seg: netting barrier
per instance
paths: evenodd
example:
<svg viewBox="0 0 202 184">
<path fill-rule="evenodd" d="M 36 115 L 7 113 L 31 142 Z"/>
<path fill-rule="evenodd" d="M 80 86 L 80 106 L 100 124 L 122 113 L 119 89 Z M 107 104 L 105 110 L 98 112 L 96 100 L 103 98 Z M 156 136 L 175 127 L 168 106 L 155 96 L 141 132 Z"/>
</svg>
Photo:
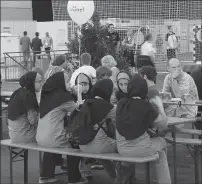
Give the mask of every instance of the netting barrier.
<svg viewBox="0 0 202 184">
<path fill-rule="evenodd" d="M 141 45 L 144 40 L 145 34 L 149 32 L 152 33 L 153 39 L 153 44 L 156 48 L 156 62 L 162 62 L 167 60 L 166 53 L 166 49 L 165 38 L 168 31 L 167 26 L 171 25 L 176 35 L 178 40 L 178 44 L 176 53 L 178 58 L 182 61 L 189 61 L 194 62 L 202 60 L 202 41 L 201 29 L 202 25 L 201 21 L 202 15 L 202 0 L 167 0 L 145 1 L 105 0 L 106 1 L 97 0 L 94 1 L 95 5 L 95 9 L 98 13 L 100 17 L 102 25 L 103 24 L 113 23 L 122 40 L 123 40 L 126 34 L 126 30 L 129 28 L 133 28 L 135 39 L 135 44 Z M 53 0 L 52 2 L 54 21 L 68 20 L 68 38 L 72 38 L 74 34 L 77 25 L 71 21 L 67 11 L 67 4 L 68 0 Z"/>
</svg>

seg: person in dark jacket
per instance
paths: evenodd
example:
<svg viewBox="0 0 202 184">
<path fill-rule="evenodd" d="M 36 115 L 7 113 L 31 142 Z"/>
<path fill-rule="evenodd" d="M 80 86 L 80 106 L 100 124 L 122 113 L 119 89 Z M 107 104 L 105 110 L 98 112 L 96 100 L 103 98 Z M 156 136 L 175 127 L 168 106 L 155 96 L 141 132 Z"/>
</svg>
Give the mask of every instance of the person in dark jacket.
<svg viewBox="0 0 202 184">
<path fill-rule="evenodd" d="M 34 54 L 33 55 L 33 67 L 35 67 L 36 59 L 36 54 L 40 54 L 41 52 L 41 48 L 43 45 L 42 46 L 42 41 L 39 37 L 39 33 L 37 32 L 35 33 L 36 37 L 32 39 L 31 47 Z M 40 59 L 40 56 L 38 56 L 38 59 Z"/>
<path fill-rule="evenodd" d="M 195 83 L 197 87 L 199 98 L 199 100 L 202 100 L 202 68 L 200 65 L 198 68 L 191 72 L 191 75 L 194 80 Z M 199 121 L 195 124 L 196 126 L 196 128 L 201 130 L 202 128 L 202 122 L 200 121 Z M 198 115 L 196 116 L 201 116 L 200 112 L 201 114 L 202 112 L 202 106 L 199 106 L 198 111 Z M 202 139 L 202 136 L 199 137 Z"/>
</svg>

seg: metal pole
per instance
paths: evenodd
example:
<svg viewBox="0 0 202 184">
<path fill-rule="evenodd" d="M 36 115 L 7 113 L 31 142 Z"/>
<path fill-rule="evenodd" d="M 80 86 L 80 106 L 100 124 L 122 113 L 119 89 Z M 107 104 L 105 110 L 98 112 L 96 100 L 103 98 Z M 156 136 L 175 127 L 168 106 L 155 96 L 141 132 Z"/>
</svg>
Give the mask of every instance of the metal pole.
<svg viewBox="0 0 202 184">
<path fill-rule="evenodd" d="M 3 140 L 3 131 L 2 118 L 2 98 L 0 102 L 1 107 L 0 114 L 0 140 Z M 1 78 L 1 73 L 0 76 L 0 90 L 1 92 L 1 87 L 2 83 Z"/>
<path fill-rule="evenodd" d="M 174 178 L 174 184 L 177 184 L 178 183 L 177 176 L 177 165 L 176 161 L 177 163 L 176 152 L 176 128 L 174 125 L 172 128 L 173 132 L 172 130 L 173 140 L 173 164 Z"/>
</svg>

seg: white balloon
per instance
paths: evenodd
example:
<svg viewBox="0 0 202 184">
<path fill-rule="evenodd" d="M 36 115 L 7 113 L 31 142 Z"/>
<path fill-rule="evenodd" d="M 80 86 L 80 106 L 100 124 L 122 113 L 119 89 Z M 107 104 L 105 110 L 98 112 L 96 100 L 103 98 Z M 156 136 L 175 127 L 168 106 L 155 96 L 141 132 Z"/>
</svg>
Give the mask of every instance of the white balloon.
<svg viewBox="0 0 202 184">
<path fill-rule="evenodd" d="M 94 2 L 91 0 L 92 1 L 86 0 L 81 1 L 73 0 L 69 0 L 67 6 L 67 10 L 72 20 L 76 23 L 80 25 L 81 25 L 87 22 L 92 16 L 94 12 L 95 7 L 94 6 Z"/>
</svg>

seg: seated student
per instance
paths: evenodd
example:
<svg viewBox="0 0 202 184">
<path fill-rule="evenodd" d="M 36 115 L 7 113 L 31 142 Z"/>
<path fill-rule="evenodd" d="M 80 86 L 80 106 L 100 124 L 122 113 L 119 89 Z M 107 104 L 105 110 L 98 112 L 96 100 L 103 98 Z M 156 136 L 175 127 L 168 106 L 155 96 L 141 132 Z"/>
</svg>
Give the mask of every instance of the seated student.
<svg viewBox="0 0 202 184">
<path fill-rule="evenodd" d="M 198 68 L 191 72 L 191 76 L 193 77 L 193 81 L 194 80 L 197 87 L 199 98 L 199 100 L 202 100 L 202 66 L 198 66 Z M 195 123 L 196 128 L 202 130 L 202 123 L 201 121 L 197 121 L 199 122 Z M 201 105 L 198 109 L 198 113 L 199 111 L 198 115 L 199 117 L 202 116 L 202 107 Z M 202 135 L 201 134 L 200 139 L 202 139 Z"/>
<path fill-rule="evenodd" d="M 111 77 L 112 75 L 112 71 L 108 68 L 104 66 L 99 66 L 96 70 L 97 81 L 98 80 L 107 79 Z"/>
<path fill-rule="evenodd" d="M 169 66 L 169 71 L 170 73 L 165 77 L 163 87 L 163 92 L 166 93 L 171 93 L 171 97 L 174 98 L 181 98 L 186 103 L 194 103 L 199 99 L 196 85 L 192 77 L 188 74 L 182 70 L 181 64 L 179 60 L 175 58 L 171 58 L 173 59 L 170 59 L 168 64 Z M 176 107 L 176 105 L 168 105 L 165 109 L 167 116 L 178 117 L 194 117 L 197 115 L 198 109 L 196 106 L 183 105 L 180 107 Z"/>
<path fill-rule="evenodd" d="M 81 73 L 76 77 L 74 85 L 71 89 L 71 94 L 74 99 L 75 102 L 81 102 L 81 100 L 85 100 L 85 99 L 89 98 L 89 97 L 91 93 L 92 86 L 92 82 L 89 76 L 83 73 Z M 82 90 L 81 97 L 83 99 L 77 99 L 78 87 L 78 85 L 81 85 L 82 86 Z"/>
<path fill-rule="evenodd" d="M 93 123 L 95 124 L 94 127 L 95 130 L 99 129 L 93 140 L 92 140 L 86 144 L 79 145 L 80 149 L 84 152 L 89 153 L 112 153 L 117 152 L 116 147 L 116 140 L 110 138 L 104 130 L 105 128 L 107 131 L 107 124 L 105 121 L 103 124 L 104 129 L 99 127 L 97 123 L 99 123 L 105 119 L 111 119 L 113 122 L 115 119 L 115 110 L 112 104 L 110 104 L 110 99 L 113 89 L 113 84 L 111 80 L 109 79 L 104 79 L 99 81 L 93 86 L 92 93 L 92 98 L 88 99 L 87 104 L 88 102 L 92 103 L 91 108 L 91 118 Z M 108 172 L 110 176 L 114 179 L 116 178 L 116 174 L 115 170 L 114 165 L 111 161 L 101 160 L 100 161 L 100 162 Z"/>
<path fill-rule="evenodd" d="M 158 152 L 159 154 L 159 159 L 155 163 L 156 178 L 158 184 L 171 184 L 170 174 L 167 159 L 165 151 L 166 147 L 166 141 L 162 138 L 158 137 L 154 138 L 150 138 L 149 134 L 147 132 L 148 129 L 154 122 L 159 123 L 159 118 L 157 112 L 153 108 L 151 104 L 147 101 L 147 97 L 148 89 L 147 85 L 146 80 L 137 74 L 135 74 L 129 82 L 128 85 L 128 96 L 121 99 L 118 103 L 116 111 L 116 126 L 117 132 L 116 130 L 117 147 L 118 151 L 121 155 L 133 157 L 131 156 L 137 156 L 146 157 L 154 154 Z"/>
<path fill-rule="evenodd" d="M 122 98 L 127 96 L 127 89 L 128 83 L 131 78 L 131 76 L 128 72 L 124 71 L 122 71 L 118 73 L 117 78 L 117 90 L 116 88 L 114 95 L 115 93 L 114 99 L 111 99 L 111 103 L 114 104 L 115 104 Z"/>
<path fill-rule="evenodd" d="M 164 109 L 162 101 L 160 97 L 159 92 L 157 89 L 155 84 L 157 73 L 155 68 L 150 66 L 144 66 L 139 70 L 139 74 L 146 80 L 148 88 L 148 92 L 147 96 L 149 101 L 153 106 L 153 107 L 159 115 L 159 117 L 160 115 L 162 120 L 161 122 L 162 124 L 157 125 L 158 128 L 159 126 L 161 130 L 166 129 L 167 129 L 167 117 L 164 111 Z"/>
<path fill-rule="evenodd" d="M 67 115 L 71 113 L 77 106 L 69 92 L 70 91 L 69 76 L 65 73 L 61 72 L 57 72 L 50 77 L 48 79 L 44 85 L 42 89 L 41 95 L 40 110 L 40 118 L 38 124 L 36 139 L 38 144 L 42 146 L 49 147 L 70 147 L 70 143 L 68 141 L 68 136 L 65 127 L 67 124 Z M 61 161 L 61 155 L 50 153 L 45 152 L 43 156 L 42 169 L 40 176 L 39 183 L 43 183 L 54 182 L 56 181 L 54 174 L 55 170 L 55 166 Z M 79 170 L 79 166 L 80 158 L 75 157 L 71 156 L 67 156 L 68 172 L 68 176 L 69 184 L 86 183 L 87 181 L 81 177 Z"/>
<path fill-rule="evenodd" d="M 19 83 L 21 87 L 15 91 L 14 92 L 11 96 L 8 106 L 8 123 L 9 135 L 13 143 L 14 142 L 36 142 L 36 132 L 38 121 L 38 104 L 35 92 L 36 92 L 40 91 L 41 87 L 41 80 L 42 82 L 41 76 L 36 72 L 32 71 L 25 74 L 20 78 L 20 82 Z"/>
<path fill-rule="evenodd" d="M 139 70 L 142 66 L 151 66 L 155 68 L 155 65 L 149 56 L 143 55 L 138 55 L 136 60 L 137 68 L 138 72 Z"/>
<path fill-rule="evenodd" d="M 45 80 L 46 80 L 52 75 L 57 72 L 67 72 L 71 77 L 71 75 L 73 71 L 73 67 L 71 63 L 68 63 L 65 55 L 58 55 L 60 56 L 56 56 L 56 57 L 52 64 L 48 69 L 45 74 Z"/>
<path fill-rule="evenodd" d="M 104 56 L 101 60 L 102 67 L 103 66 L 104 66 L 108 68 L 112 71 L 112 76 L 110 77 L 116 87 L 116 78 L 118 73 L 120 72 L 118 68 L 116 67 L 117 63 L 113 57 L 114 56 L 109 55 Z"/>
<path fill-rule="evenodd" d="M 72 87 L 75 85 L 75 81 L 77 77 L 80 73 L 84 73 L 86 75 L 90 78 L 92 82 L 95 80 L 96 76 L 96 72 L 95 67 L 94 69 L 91 65 L 90 67 L 91 61 L 91 55 L 88 53 L 83 53 L 81 56 L 81 62 L 82 66 L 78 68 L 78 69 L 74 71 L 71 77 L 70 84 L 71 88 Z"/>
</svg>

